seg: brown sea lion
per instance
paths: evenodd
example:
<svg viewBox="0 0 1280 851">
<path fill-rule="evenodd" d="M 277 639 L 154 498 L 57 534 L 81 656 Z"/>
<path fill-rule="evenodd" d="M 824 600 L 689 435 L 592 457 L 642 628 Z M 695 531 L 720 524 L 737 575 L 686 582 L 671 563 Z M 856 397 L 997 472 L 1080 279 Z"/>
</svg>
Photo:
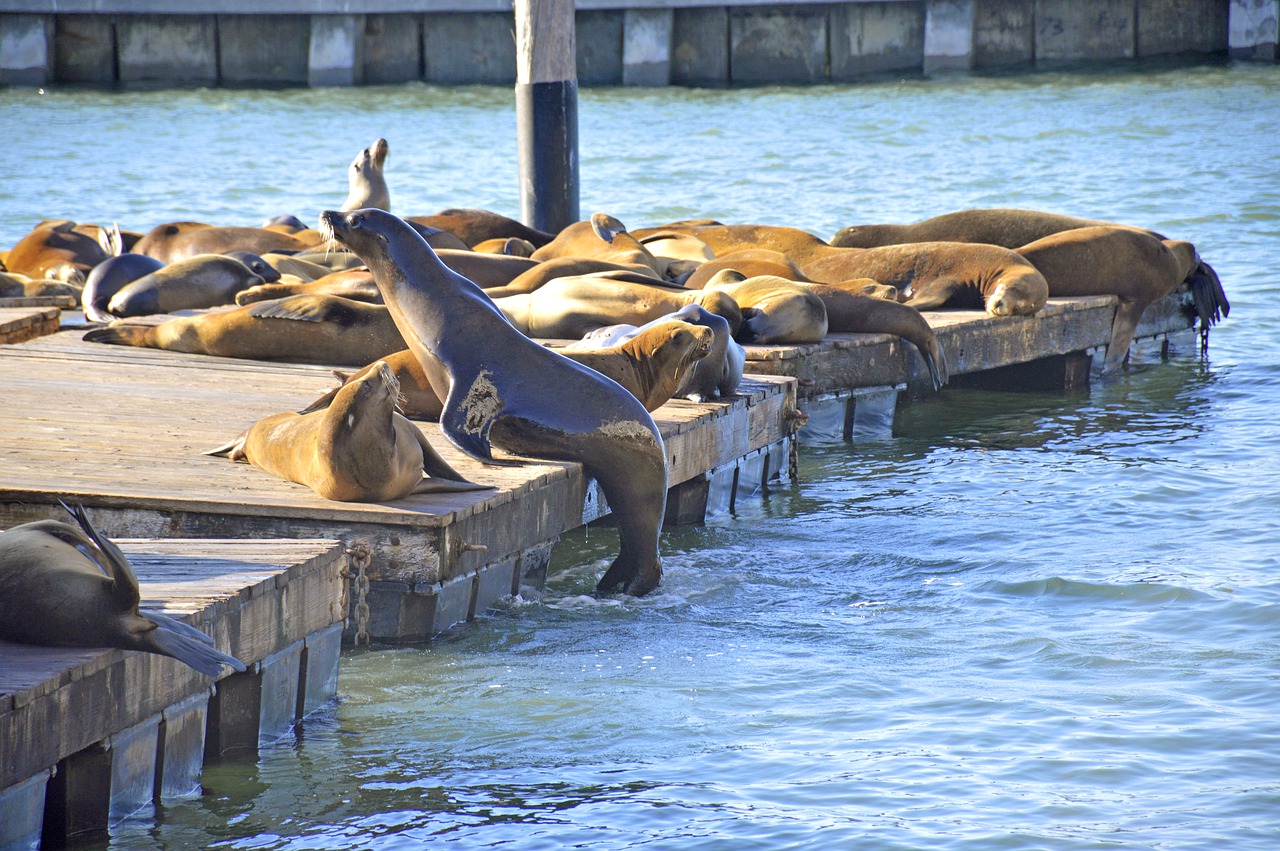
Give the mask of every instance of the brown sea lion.
<svg viewBox="0 0 1280 851">
<path fill-rule="evenodd" d="M 710 329 L 674 320 L 651 328 L 642 334 L 611 347 L 586 350 L 556 349 L 560 353 L 613 379 L 630 392 L 651 412 L 662 406 L 674 396 L 692 367 L 711 352 L 714 335 Z M 391 368 L 400 384 L 400 410 L 408 417 L 438 422 L 444 403 L 432 390 L 421 365 L 411 351 L 406 350 L 381 359 Z M 336 388 L 299 413 L 306 413 L 326 407 L 337 392 Z M 351 374 L 334 372 L 344 384 L 362 377 L 372 366 Z"/>
<path fill-rule="evenodd" d="M 181 222 L 160 225 L 148 232 L 135 246 L 135 252 L 154 257 L 168 264 L 199 254 L 226 254 L 236 251 L 247 251 L 260 255 L 279 249 L 298 251 L 309 247 L 307 243 L 291 235 L 254 227 L 224 227 Z"/>
<path fill-rule="evenodd" d="M 573 223 L 562 230 L 553 241 L 539 248 L 531 255 L 533 260 L 544 261 L 562 258 L 587 258 L 605 261 L 629 268 L 648 269 L 654 276 L 662 278 L 667 264 L 658 261 L 650 251 L 633 236 L 627 232 L 625 227 L 618 219 L 603 213 L 594 213 L 589 220 Z"/>
<path fill-rule="evenodd" d="M 542 265 L 529 257 L 508 255 L 490 254 L 469 250 L 459 250 L 445 249 L 432 245 L 440 259 L 454 271 L 485 289 L 509 285 L 523 274 Z"/>
<path fill-rule="evenodd" d="M 373 304 L 381 304 L 381 296 L 370 272 L 362 268 L 333 272 L 311 281 L 297 279 L 253 286 L 238 293 L 235 297 L 237 305 L 246 305 L 258 302 L 280 299 L 295 295 L 324 295 L 335 296 Z"/>
<path fill-rule="evenodd" d="M 249 287 L 264 284 L 264 279 L 237 259 L 222 254 L 202 254 L 177 261 L 125 284 L 108 301 L 106 312 L 116 318 L 175 312 L 179 310 L 206 308 L 233 303 L 237 293 Z"/>
<path fill-rule="evenodd" d="M 362 376 L 339 388 L 327 409 L 306 414 L 289 412 L 274 414 L 260 420 L 232 442 L 204 454 L 223 455 L 234 461 L 242 460 L 286 480 L 305 485 L 324 498 L 338 501 L 384 502 L 416 494 L 465 491 L 488 487 L 467 481 L 439 456 L 418 427 L 395 410 L 400 386 L 391 368 L 381 360 L 371 365 Z"/>
<path fill-rule="evenodd" d="M 554 279 L 610 272 L 619 274 L 621 279 L 637 283 L 650 283 L 657 286 L 670 286 L 671 282 L 656 276 L 648 266 L 633 264 L 619 264 L 606 260 L 578 257 L 566 257 L 542 261 L 529 261 L 534 264 L 504 285 L 483 286 L 490 297 L 495 299 L 532 292 Z M 446 264 L 454 268 L 448 258 L 442 257 Z"/>
<path fill-rule="evenodd" d="M 83 291 L 81 287 L 69 282 L 50 279 L 38 279 L 23 275 L 0 272 L 0 298 L 30 298 L 60 296 L 69 296 L 80 300 Z"/>
<path fill-rule="evenodd" d="M 513 325 L 528 336 L 557 339 L 579 339 L 592 330 L 615 324 L 641 325 L 689 304 L 699 304 L 709 311 L 727 318 L 735 334 L 742 324 L 741 310 L 731 296 L 721 292 L 683 289 L 671 286 L 655 286 L 645 277 L 637 283 L 632 272 L 606 272 L 553 279 L 533 292 L 495 299 L 494 303 Z"/>
<path fill-rule="evenodd" d="M 341 208 L 347 210 L 371 207 L 390 210 L 389 190 L 383 173 L 389 146 L 385 138 L 378 138 L 372 144 L 358 152 L 348 168 L 349 193 Z"/>
<path fill-rule="evenodd" d="M 956 242 L 989 244 L 1014 249 L 1049 235 L 1082 227 L 1099 226 L 1125 227 L 1118 223 L 1024 209 L 994 208 L 967 210 L 949 213 L 908 225 L 881 224 L 846 227 L 835 234 L 830 241 L 831 245 L 840 247 L 871 248 L 887 245 L 926 242 Z M 1136 228 L 1152 236 L 1164 239 L 1150 230 Z"/>
<path fill-rule="evenodd" d="M 645 406 L 616 382 L 538 344 L 512 327 L 481 288 L 449 269 L 405 222 L 379 210 L 361 210 L 344 214 L 329 210 L 321 215 L 321 226 L 365 259 L 404 338 L 424 368 L 430 385 L 446 401 L 441 420 L 442 432 L 461 449 L 481 461 L 493 463 L 492 444 L 517 455 L 578 462 L 598 482 L 619 526 L 620 552 L 597 586 L 602 593 L 620 588 L 635 596 L 653 591 L 662 579 L 658 542 L 666 502 L 667 468 L 663 439 Z"/>
<path fill-rule="evenodd" d="M 511 237 L 486 240 L 471 247 L 474 252 L 529 258 L 538 247 L 527 240 Z"/>
<path fill-rule="evenodd" d="M 746 277 L 771 275 L 804 284 L 815 283 L 793 262 L 781 253 L 767 249 L 743 249 L 704 263 L 684 282 L 687 288 L 701 288 L 719 272 L 729 269 L 739 272 Z M 852 292 L 894 301 L 898 300 L 898 292 L 895 287 L 883 285 L 869 278 L 855 278 L 835 285 Z"/>
<path fill-rule="evenodd" d="M 83 339 L 91 342 L 156 348 L 174 351 L 239 358 L 353 366 L 361 366 L 406 348 L 386 307 L 332 296 L 301 295 L 198 315 L 177 317 L 154 325 L 118 323 L 88 331 Z"/>
<path fill-rule="evenodd" d="M 26 275 L 34 279 L 48 279 L 65 281 L 83 285 L 87 275 L 92 268 L 112 256 L 96 238 L 78 230 L 75 222 L 64 220 L 53 220 L 38 225 L 21 239 L 5 256 L 5 265 L 8 272 Z"/>
<path fill-rule="evenodd" d="M 209 676 L 220 676 L 225 665 L 236 671 L 245 671 L 244 663 L 216 649 L 212 638 L 196 628 L 159 612 L 139 609 L 141 594 L 132 566 L 116 544 L 96 530 L 82 507 L 68 508 L 80 528 L 54 520 L 43 520 L 16 526 L 0 534 L 0 639 L 19 643 L 69 647 L 112 647 L 170 656 Z"/>
<path fill-rule="evenodd" d="M 1124 363 L 1135 329 L 1146 307 L 1186 283 L 1190 284 L 1206 326 L 1229 312 L 1229 305 L 1214 271 L 1200 259 L 1193 244 L 1184 241 L 1162 240 L 1132 228 L 1103 226 L 1082 228 L 1054 234 L 1021 247 L 1017 251 L 1041 271 L 1048 282 L 1049 294 L 1054 297 L 1064 297 L 1114 294 L 1119 298 L 1103 369 L 1112 370 Z"/>
<path fill-rule="evenodd" d="M 879 333 L 896 335 L 914 344 L 923 358 L 934 389 L 940 389 L 948 380 L 948 366 L 944 351 L 941 347 L 933 330 L 918 310 L 908 305 L 865 294 L 855 289 L 815 283 L 801 285 L 822 300 L 826 311 L 829 332 Z"/>
<path fill-rule="evenodd" d="M 747 278 L 737 271 L 726 269 L 707 282 L 702 291 L 719 291 L 730 295 L 739 306 L 743 320 L 735 339 L 742 343 L 763 345 L 772 344 L 801 344 L 818 342 L 827 334 L 828 321 L 822 300 L 799 283 L 772 274 Z"/>
<path fill-rule="evenodd" d="M 440 229 L 451 233 L 461 239 L 470 248 L 488 240 L 512 237 L 527 241 L 536 247 L 540 247 L 552 241 L 555 235 L 525 225 L 518 221 L 487 210 L 455 208 L 441 211 L 433 215 L 406 217 L 406 221 Z"/>
</svg>

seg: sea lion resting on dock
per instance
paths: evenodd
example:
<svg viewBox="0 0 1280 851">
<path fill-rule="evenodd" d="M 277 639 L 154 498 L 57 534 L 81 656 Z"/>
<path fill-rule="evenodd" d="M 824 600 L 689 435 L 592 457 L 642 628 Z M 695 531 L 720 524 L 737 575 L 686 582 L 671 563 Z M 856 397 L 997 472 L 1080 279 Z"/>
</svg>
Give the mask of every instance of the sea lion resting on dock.
<svg viewBox="0 0 1280 851">
<path fill-rule="evenodd" d="M 579 462 L 601 487 L 619 526 L 620 552 L 596 587 L 603 593 L 620 588 L 637 596 L 654 590 L 662 579 L 658 540 L 666 502 L 667 470 L 663 440 L 652 418 L 636 398 L 612 380 L 546 348 L 514 329 L 480 287 L 451 271 L 406 223 L 378 209 L 343 213 L 327 211 L 321 215 L 321 227 L 361 256 L 370 268 L 400 331 L 423 367 L 431 387 L 445 402 L 441 423 L 442 432 L 463 451 L 483 462 L 493 463 L 492 444 L 518 455 Z"/>
<path fill-rule="evenodd" d="M 928 242 L 955 242 L 988 244 L 1014 249 L 1053 234 L 1083 227 L 1103 226 L 1127 227 L 1120 223 L 1089 219 L 1039 211 L 1007 208 L 965 210 L 946 214 L 908 225 L 879 224 L 845 227 L 832 237 L 830 244 L 838 247 L 871 248 L 889 245 Z M 1150 230 L 1134 228 L 1158 239 L 1164 238 Z"/>
<path fill-rule="evenodd" d="M 544 246 L 555 238 L 555 234 L 531 228 L 518 221 L 487 210 L 460 208 L 445 209 L 433 215 L 409 216 L 404 219 L 411 224 L 420 224 L 450 232 L 471 248 L 489 240 L 504 238 L 516 238 L 525 240 L 536 247 Z"/>
<path fill-rule="evenodd" d="M 77 521 L 79 529 L 55 520 L 43 520 L 16 526 L 0 534 L 0 639 L 21 643 L 70 647 L 111 647 L 148 652 L 175 658 L 208 676 L 220 676 L 224 665 L 242 673 L 246 665 L 213 647 L 213 639 L 194 627 L 158 612 L 139 609 L 140 593 L 137 579 L 126 556 L 91 524 L 83 508 L 67 509 Z"/>
<path fill-rule="evenodd" d="M 488 487 L 468 482 L 440 457 L 420 429 L 395 410 L 400 385 L 391 368 L 380 360 L 363 372 L 362 376 L 339 388 L 327 409 L 305 414 L 285 412 L 263 418 L 234 440 L 204 454 L 225 456 L 236 462 L 242 460 L 286 480 L 305 485 L 324 498 L 341 501 L 384 502 L 415 494 L 466 491 Z"/>
<path fill-rule="evenodd" d="M 1132 227 L 1085 227 L 1062 232 L 1035 241 L 1018 249 L 1046 277 L 1051 297 L 1117 295 L 1119 299 L 1103 369 L 1111 370 L 1124 363 L 1136 326 L 1147 306 L 1185 283 L 1189 284 L 1203 334 L 1231 309 L 1216 272 L 1200 259 L 1194 245 L 1186 241 L 1162 240 Z"/>
<path fill-rule="evenodd" d="M 108 233 L 95 226 L 80 225 L 70 220 L 56 219 L 39 223 L 4 255 L 4 268 L 9 272 L 26 275 L 33 279 L 59 280 L 83 286 L 86 277 L 92 268 L 121 250 L 117 235 L 114 245 L 109 242 Z"/>
<path fill-rule="evenodd" d="M 723 291 L 737 301 L 744 321 L 735 337 L 741 343 L 769 344 L 799 344 L 820 342 L 827 332 L 828 322 L 825 307 L 822 300 L 798 283 L 773 275 L 747 277 L 735 270 L 724 270 L 707 282 L 702 291 Z"/>
<path fill-rule="evenodd" d="M 223 254 L 200 254 L 172 263 L 125 284 L 110 298 L 105 313 L 121 318 L 174 312 L 180 310 L 208 308 L 232 303 L 238 293 L 247 288 L 265 283 L 265 279 L 238 259 Z"/>
<path fill-rule="evenodd" d="M 898 290 L 900 300 L 921 310 L 955 307 L 985 308 L 993 316 L 1033 315 L 1044 306 L 1048 289 L 1042 275 L 1027 260 L 1011 250 L 991 245 L 939 242 L 897 245 L 866 249 L 832 247 L 811 234 L 795 228 L 754 225 L 725 225 L 713 227 L 693 227 L 693 234 L 709 244 L 718 256 L 746 248 L 763 248 L 782 253 L 815 282 L 835 285 L 865 277 Z"/>
<path fill-rule="evenodd" d="M 121 322 L 88 331 L 82 339 L 91 342 L 144 347 L 237 358 L 355 366 L 362 366 L 406 348 L 387 308 L 333 296 L 302 295 L 230 309 L 171 319 L 155 325 Z"/>
<path fill-rule="evenodd" d="M 301 251 L 311 247 L 310 243 L 295 236 L 257 227 L 217 226 L 194 222 L 174 222 L 156 226 L 134 245 L 134 252 L 148 255 L 168 264 L 199 254 L 228 254 L 235 251 L 246 251 L 262 255 L 274 250 Z"/>
<path fill-rule="evenodd" d="M 542 261 L 565 258 L 587 258 L 604 261 L 639 271 L 647 271 L 659 278 L 664 278 L 669 263 L 660 261 L 637 239 L 627 231 L 625 226 L 618 219 L 603 213 L 594 213 L 589 220 L 573 223 L 564 228 L 553 241 L 537 249 L 531 256 L 533 260 Z"/>
<path fill-rule="evenodd" d="M 712 313 L 696 304 L 689 304 L 676 311 L 659 317 L 640 327 L 629 324 L 619 324 L 598 329 L 560 350 L 567 355 L 572 351 L 589 351 L 618 345 L 648 330 L 674 320 L 706 328 L 712 332 L 713 337 L 710 352 L 691 366 L 674 392 L 674 396 L 701 403 L 733 393 L 741 381 L 745 364 L 745 350 L 733 337 L 729 322 L 723 317 Z"/>
<path fill-rule="evenodd" d="M 644 334 L 607 348 L 586 350 L 556 349 L 562 354 L 611 378 L 633 394 L 651 413 L 674 396 L 690 371 L 711 352 L 714 336 L 710 329 L 670 320 Z M 439 421 L 444 403 L 433 391 L 421 365 L 411 351 L 406 350 L 382 359 L 392 370 L 400 385 L 400 410 L 407 417 L 432 421 Z M 339 388 L 326 394 L 299 413 L 307 413 L 327 407 Z M 334 373 L 345 384 L 363 377 L 375 364 L 349 375 L 339 372 Z"/>
<path fill-rule="evenodd" d="M 617 271 L 555 278 L 531 293 L 513 295 L 493 300 L 496 306 L 516 328 L 531 337 L 576 340 L 599 328 L 615 324 L 641 325 L 689 304 L 696 304 L 727 319 L 735 334 L 741 325 L 741 311 L 730 295 L 715 291 L 687 290 L 682 287 L 657 285 L 649 276 Z"/>
</svg>

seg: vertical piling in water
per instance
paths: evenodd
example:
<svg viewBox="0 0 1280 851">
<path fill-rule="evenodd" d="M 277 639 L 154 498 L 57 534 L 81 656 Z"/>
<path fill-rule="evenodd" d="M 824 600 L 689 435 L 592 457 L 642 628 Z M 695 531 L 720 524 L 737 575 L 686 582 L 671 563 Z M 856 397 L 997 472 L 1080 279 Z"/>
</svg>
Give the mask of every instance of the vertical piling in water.
<svg viewBox="0 0 1280 851">
<path fill-rule="evenodd" d="M 521 217 L 525 224 L 552 233 L 579 219 L 578 203 L 579 197 L 577 124 L 577 93 L 574 0 L 515 0 L 517 56 L 516 102 L 521 206 Z"/>
</svg>

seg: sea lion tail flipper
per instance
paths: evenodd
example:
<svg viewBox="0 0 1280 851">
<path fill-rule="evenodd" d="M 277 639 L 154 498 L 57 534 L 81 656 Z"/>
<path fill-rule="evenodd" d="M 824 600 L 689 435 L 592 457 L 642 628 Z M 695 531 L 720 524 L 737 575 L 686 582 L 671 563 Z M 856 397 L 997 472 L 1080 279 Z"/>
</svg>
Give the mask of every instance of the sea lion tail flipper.
<svg viewBox="0 0 1280 851">
<path fill-rule="evenodd" d="M 146 325 L 130 325 L 124 324 L 91 329 L 81 338 L 85 341 L 108 344 L 142 347 L 153 347 L 154 327 Z"/>
<path fill-rule="evenodd" d="M 82 505 L 78 504 L 73 508 L 60 501 L 64 508 L 71 513 L 80 527 L 99 549 L 104 557 L 105 564 L 101 565 L 112 579 L 112 594 L 123 608 L 131 609 L 136 607 L 140 599 L 140 592 L 136 576 L 127 558 L 117 545 L 94 527 Z"/>
<path fill-rule="evenodd" d="M 328 409 L 336 397 L 337 394 L 345 384 L 345 379 L 343 379 L 344 383 L 333 389 L 321 396 L 306 407 L 297 411 L 298 414 L 303 415 L 320 410 Z M 215 451 L 210 451 L 203 454 L 222 454 Z"/>
<path fill-rule="evenodd" d="M 189 637 L 210 646 L 214 646 L 214 640 L 198 628 L 158 611 L 151 609 L 139 609 L 140 615 L 156 622 L 159 627 L 166 628 L 185 634 Z"/>
<path fill-rule="evenodd" d="M 245 460 L 246 456 L 244 449 L 248 433 L 248 429 L 227 443 L 213 449 L 202 452 L 203 455 L 216 456 L 224 456 L 233 461 Z"/>
<path fill-rule="evenodd" d="M 497 486 L 480 484 L 464 480 L 454 480 L 432 476 L 423 478 L 421 482 L 415 487 L 412 493 L 417 494 L 445 493 L 462 492 L 489 489 L 493 489 Z"/>
<path fill-rule="evenodd" d="M 232 656 L 223 653 L 204 641 L 194 639 L 185 631 L 175 630 L 169 623 L 157 622 L 157 628 L 146 634 L 155 652 L 177 659 L 205 675 L 215 677 L 222 673 L 222 666 L 226 665 L 238 672 L 246 671 L 244 663 Z"/>
<path fill-rule="evenodd" d="M 419 428 L 415 426 L 413 430 L 422 451 L 423 459 L 423 471 L 434 480 L 442 480 L 450 482 L 455 485 L 468 486 L 453 488 L 458 490 L 473 489 L 485 487 L 470 482 L 452 468 L 438 453 Z M 423 488 L 428 480 L 424 480 L 417 488 Z M 421 493 L 430 492 L 429 490 L 414 490 Z"/>
<path fill-rule="evenodd" d="M 1230 306 L 1219 278 L 1211 266 L 1200 259 L 1188 280 L 1195 311 L 1200 320 L 1202 329 L 1206 329 L 1229 315 Z"/>
<path fill-rule="evenodd" d="M 594 231 L 600 239 L 607 243 L 612 243 L 615 237 L 626 232 L 626 227 L 617 219 L 605 213 L 596 213 L 591 216 L 590 222 Z"/>
</svg>

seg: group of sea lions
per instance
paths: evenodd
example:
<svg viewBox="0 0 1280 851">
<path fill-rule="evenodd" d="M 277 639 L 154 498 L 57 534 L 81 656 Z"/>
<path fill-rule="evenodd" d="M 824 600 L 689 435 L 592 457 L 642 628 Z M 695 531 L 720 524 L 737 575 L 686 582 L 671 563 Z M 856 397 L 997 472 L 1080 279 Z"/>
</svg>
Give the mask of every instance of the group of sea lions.
<svg viewBox="0 0 1280 851">
<path fill-rule="evenodd" d="M 661 581 L 658 539 L 668 486 L 664 444 L 650 413 L 674 396 L 704 401 L 733 392 L 743 372 L 744 344 L 814 343 L 832 332 L 886 332 L 914 343 L 938 388 L 948 380 L 946 358 L 921 310 L 968 308 L 1009 317 L 1035 315 L 1050 297 L 1113 294 L 1120 298 L 1105 367 L 1121 365 L 1143 309 L 1185 283 L 1204 330 L 1230 309 L 1217 276 L 1191 244 L 1123 224 L 1017 209 L 964 210 L 907 226 L 873 225 L 844 228 L 828 242 L 797 228 L 690 220 L 632 230 L 602 212 L 552 235 L 485 210 L 458 209 L 404 218 L 393 215 L 383 169 L 389 148 L 380 139 L 355 157 L 342 210 L 324 212 L 316 229 L 288 215 L 253 228 L 173 221 L 141 234 L 64 221 L 43 222 L 2 258 L 10 273 L 79 288 L 87 317 L 110 323 L 88 331 L 85 340 L 210 354 L 361 367 L 338 388 L 299 411 L 269 416 L 214 453 L 246 461 L 333 499 L 383 501 L 417 493 L 476 488 L 442 460 L 407 416 L 439 421 L 443 435 L 468 455 L 488 465 L 514 462 L 493 456 L 493 446 L 515 455 L 580 462 L 599 483 L 621 528 L 619 554 L 599 582 L 599 590 L 646 594 Z M 128 317 L 179 310 L 191 313 L 156 323 Z M 574 340 L 558 351 L 535 338 Z"/>
</svg>

